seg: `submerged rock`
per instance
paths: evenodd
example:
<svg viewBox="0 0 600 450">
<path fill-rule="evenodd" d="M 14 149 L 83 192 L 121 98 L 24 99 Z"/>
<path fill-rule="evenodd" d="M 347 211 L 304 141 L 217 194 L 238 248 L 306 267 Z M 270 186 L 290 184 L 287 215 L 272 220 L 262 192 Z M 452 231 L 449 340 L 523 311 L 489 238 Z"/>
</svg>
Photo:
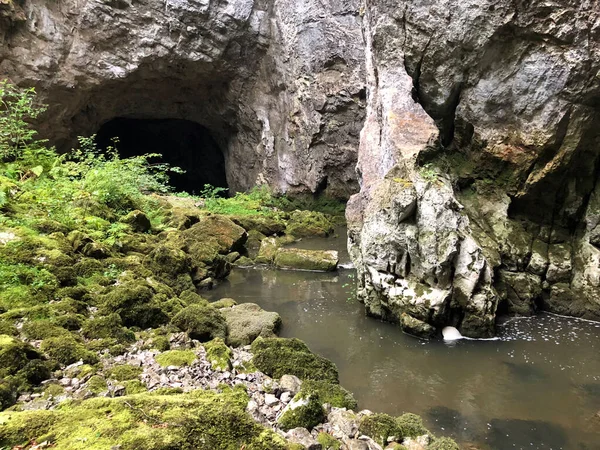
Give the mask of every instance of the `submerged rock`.
<svg viewBox="0 0 600 450">
<path fill-rule="evenodd" d="M 336 270 L 339 260 L 337 251 L 329 250 L 308 250 L 293 248 L 283 248 L 276 251 L 274 262 L 276 267 L 286 269 L 314 270 L 319 271 L 332 271 Z"/>
</svg>

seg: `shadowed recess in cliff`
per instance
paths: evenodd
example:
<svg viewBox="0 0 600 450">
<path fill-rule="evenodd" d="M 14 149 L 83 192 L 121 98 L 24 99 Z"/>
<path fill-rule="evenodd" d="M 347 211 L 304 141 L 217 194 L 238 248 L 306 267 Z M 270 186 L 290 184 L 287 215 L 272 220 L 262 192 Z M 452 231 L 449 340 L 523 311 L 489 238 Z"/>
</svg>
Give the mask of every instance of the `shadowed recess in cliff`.
<svg viewBox="0 0 600 450">
<path fill-rule="evenodd" d="M 149 153 L 157 153 L 162 154 L 162 161 L 183 169 L 186 173 L 178 174 L 171 174 L 171 184 L 176 190 L 197 194 L 201 192 L 206 183 L 218 187 L 227 187 L 224 155 L 208 129 L 195 122 L 179 119 L 147 119 L 115 118 L 103 124 L 97 133 L 97 142 L 100 148 L 105 148 L 110 145 L 114 145 L 122 157 L 129 157 Z M 118 141 L 113 144 L 112 139 L 116 137 Z"/>
</svg>

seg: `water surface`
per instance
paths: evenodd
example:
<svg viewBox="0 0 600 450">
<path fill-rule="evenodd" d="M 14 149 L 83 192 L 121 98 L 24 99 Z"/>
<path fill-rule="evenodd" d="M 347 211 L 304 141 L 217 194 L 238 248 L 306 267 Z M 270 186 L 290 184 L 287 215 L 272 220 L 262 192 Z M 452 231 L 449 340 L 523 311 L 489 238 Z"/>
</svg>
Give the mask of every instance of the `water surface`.
<svg viewBox="0 0 600 450">
<path fill-rule="evenodd" d="M 209 298 L 233 297 L 239 302 L 253 302 L 280 314 L 283 320 L 281 336 L 301 338 L 314 351 L 334 361 L 339 368 L 341 384 L 353 392 L 361 408 L 398 415 L 404 412 L 419 413 L 433 432 L 451 436 L 463 444 L 475 444 L 472 448 L 493 449 L 600 449 L 600 377 L 600 324 L 544 314 L 531 318 L 512 320 L 499 327 L 499 341 L 462 340 L 449 345 L 441 341 L 422 341 L 406 335 L 395 325 L 364 317 L 364 307 L 354 299 L 354 270 L 342 270 L 333 274 L 255 269 L 235 269 L 228 280 L 209 293 Z M 347 262 L 344 233 L 327 240 L 306 240 L 297 245 L 306 248 L 329 248 L 342 250 L 341 261 Z"/>
</svg>

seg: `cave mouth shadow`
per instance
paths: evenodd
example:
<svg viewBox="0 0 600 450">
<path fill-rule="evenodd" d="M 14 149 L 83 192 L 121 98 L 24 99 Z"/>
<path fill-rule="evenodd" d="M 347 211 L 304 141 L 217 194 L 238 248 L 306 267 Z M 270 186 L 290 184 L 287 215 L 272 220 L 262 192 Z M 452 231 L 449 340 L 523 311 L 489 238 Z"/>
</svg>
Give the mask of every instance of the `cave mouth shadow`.
<svg viewBox="0 0 600 450">
<path fill-rule="evenodd" d="M 182 119 L 141 119 L 117 117 L 105 122 L 96 133 L 96 141 L 100 149 L 105 149 L 109 146 L 114 146 L 122 158 L 151 153 L 163 154 L 161 162 L 184 169 L 185 173 L 170 173 L 170 185 L 177 191 L 182 191 L 192 194 L 200 194 L 206 183 L 215 187 L 228 188 L 227 184 L 224 155 L 221 149 L 207 128 L 195 122 Z M 114 138 L 118 139 L 117 143 L 112 143 Z"/>
</svg>

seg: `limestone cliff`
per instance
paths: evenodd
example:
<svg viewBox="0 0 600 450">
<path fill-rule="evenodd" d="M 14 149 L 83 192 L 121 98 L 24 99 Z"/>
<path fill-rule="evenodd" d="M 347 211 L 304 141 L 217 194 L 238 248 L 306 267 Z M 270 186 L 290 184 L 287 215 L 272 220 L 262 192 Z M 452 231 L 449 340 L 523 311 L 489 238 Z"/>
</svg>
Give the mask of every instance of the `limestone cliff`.
<svg viewBox="0 0 600 450">
<path fill-rule="evenodd" d="M 529 314 L 541 307 L 557 312 L 598 319 L 600 315 L 600 252 L 597 239 L 598 219 L 597 190 L 600 153 L 598 102 L 600 91 L 600 7 L 597 2 L 409 0 L 395 2 L 366 0 L 364 24 L 367 61 L 367 116 L 361 139 L 358 167 L 362 175 L 362 192 L 351 199 L 347 214 L 350 227 L 349 244 L 359 272 L 359 293 L 370 314 L 401 322 L 406 331 L 429 335 L 443 325 L 453 325 L 469 336 L 492 336 L 498 312 Z"/>
</svg>

